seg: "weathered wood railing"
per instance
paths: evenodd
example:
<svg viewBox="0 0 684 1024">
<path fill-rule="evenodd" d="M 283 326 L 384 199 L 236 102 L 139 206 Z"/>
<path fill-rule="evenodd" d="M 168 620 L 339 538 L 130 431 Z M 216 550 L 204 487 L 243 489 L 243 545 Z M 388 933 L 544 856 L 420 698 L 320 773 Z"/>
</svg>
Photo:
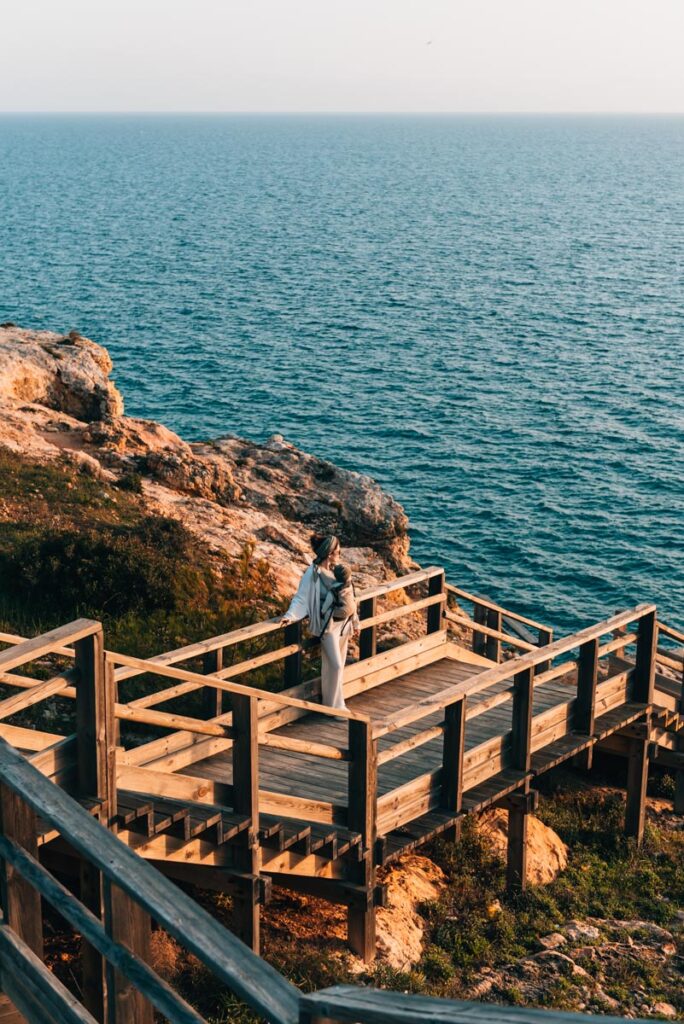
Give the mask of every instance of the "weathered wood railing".
<svg viewBox="0 0 684 1024">
<path fill-rule="evenodd" d="M 477 678 L 451 687 L 400 710 L 373 724 L 373 751 L 378 766 L 443 736 L 442 768 L 420 776 L 380 797 L 377 803 L 377 829 L 384 833 L 436 807 L 457 814 L 462 810 L 464 794 L 492 776 L 498 776 L 494 787 L 499 794 L 507 786 L 525 798 L 519 801 L 520 819 L 512 815 L 512 844 L 520 851 L 525 849 L 524 835 L 516 837 L 515 827 L 522 829 L 532 803 L 527 797 L 532 776 L 531 755 L 568 735 L 573 750 L 590 749 L 598 737 L 596 719 L 628 701 L 635 705 L 635 717 L 645 714 L 653 699 L 656 633 L 655 605 L 642 605 L 518 658 L 483 671 Z M 627 831 L 638 838 L 642 837 L 648 731 L 646 726 L 643 738 L 633 740 L 627 807 Z M 484 712 L 506 704 L 511 705 L 511 730 L 464 753 L 467 723 Z M 548 682 L 572 675 L 576 680 L 567 701 L 533 716 L 534 693 Z M 621 646 L 636 644 L 635 662 L 599 680 L 599 663 Z M 442 712 L 443 719 L 391 746 L 385 741 L 393 733 Z M 511 858 L 511 880 L 524 878 L 524 864 Z M 637 630 L 601 643 L 602 638 L 635 622 Z M 553 663 L 577 650 L 576 660 Z M 484 690 L 491 691 L 476 704 L 472 699 Z M 552 666 L 537 674 L 538 665 Z"/>
<path fill-rule="evenodd" d="M 8 744 L 0 738 L 0 897 L 3 905 L 0 926 L 0 985 L 30 1024 L 153 1024 L 156 1009 L 170 1024 L 206 1024 L 205 1018 L 149 966 L 151 924 L 153 920 L 211 971 L 218 980 L 271 1024 L 316 1024 L 321 1018 L 365 1024 L 467 1024 L 474 1019 L 490 1024 L 511 1018 L 514 1022 L 576 1024 L 585 1018 L 577 1015 L 413 996 L 353 986 L 339 986 L 305 995 L 232 935 L 186 894 L 138 856 Z M 78 996 L 66 987 L 44 963 L 43 916 L 41 900 L 51 905 L 83 940 L 82 983 Z M 37 846 L 37 815 L 59 832 L 83 862 L 79 897 L 40 863 Z M 607 1024 L 617 1024 L 618 1018 L 606 1018 Z"/>
<path fill-rule="evenodd" d="M 472 616 L 464 615 L 460 608 L 456 613 L 447 606 L 445 618 L 451 626 L 471 632 L 471 644 L 473 652 L 498 663 L 502 658 L 502 646 L 510 647 L 514 653 L 521 651 L 531 651 L 549 644 L 553 641 L 553 629 L 527 617 L 504 608 L 494 602 L 447 583 L 445 588 L 448 596 L 454 597 L 460 607 L 464 601 L 472 606 Z M 530 630 L 537 632 L 536 640 Z M 505 631 L 504 626 L 509 626 L 509 632 Z M 538 671 L 544 670 L 543 662 Z M 519 635 L 513 635 L 513 629 Z"/>
</svg>

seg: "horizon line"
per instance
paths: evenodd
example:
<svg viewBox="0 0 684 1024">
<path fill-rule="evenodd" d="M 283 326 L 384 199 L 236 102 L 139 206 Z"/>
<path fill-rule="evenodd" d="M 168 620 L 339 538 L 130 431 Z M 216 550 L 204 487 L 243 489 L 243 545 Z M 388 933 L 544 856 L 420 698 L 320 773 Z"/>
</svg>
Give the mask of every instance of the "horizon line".
<svg viewBox="0 0 684 1024">
<path fill-rule="evenodd" d="M 485 116 L 533 116 L 537 117 L 552 116 L 597 116 L 684 117 L 684 110 L 663 111 L 655 110 L 458 110 L 449 111 L 429 110 L 215 110 L 198 109 L 186 110 L 160 109 L 128 110 L 83 110 L 79 109 L 57 110 L 0 110 L 0 116 L 63 116 L 67 115 L 84 116 L 199 116 L 370 116 L 428 117 Z"/>
</svg>

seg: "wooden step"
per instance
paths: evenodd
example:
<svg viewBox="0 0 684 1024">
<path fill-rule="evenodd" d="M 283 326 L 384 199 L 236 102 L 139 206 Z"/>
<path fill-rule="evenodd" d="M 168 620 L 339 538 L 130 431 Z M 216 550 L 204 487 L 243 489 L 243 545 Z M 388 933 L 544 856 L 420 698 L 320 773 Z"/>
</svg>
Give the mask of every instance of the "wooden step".
<svg viewBox="0 0 684 1024">
<path fill-rule="evenodd" d="M 531 767 L 534 774 L 539 775 L 562 763 L 593 744 L 594 740 L 591 736 L 573 733 L 558 740 L 542 748 L 531 755 Z"/>
<path fill-rule="evenodd" d="M 528 773 L 513 769 L 505 769 L 477 786 L 465 792 L 462 799 L 463 812 L 470 813 L 483 810 L 490 806 L 502 797 L 521 787 L 527 778 L 532 778 L 532 772 Z"/>
</svg>

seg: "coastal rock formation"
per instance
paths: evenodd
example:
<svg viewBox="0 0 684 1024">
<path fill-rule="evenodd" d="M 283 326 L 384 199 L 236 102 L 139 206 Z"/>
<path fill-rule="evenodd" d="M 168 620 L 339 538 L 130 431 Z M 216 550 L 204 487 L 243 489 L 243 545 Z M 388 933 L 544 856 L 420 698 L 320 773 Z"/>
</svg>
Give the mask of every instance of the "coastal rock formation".
<svg viewBox="0 0 684 1024">
<path fill-rule="evenodd" d="M 407 970 L 419 961 L 423 952 L 426 919 L 421 913 L 421 905 L 439 899 L 447 884 L 446 877 L 440 868 L 425 856 L 410 854 L 402 858 L 387 871 L 384 881 L 387 885 L 387 906 L 377 910 L 378 958 L 397 970 Z"/>
<path fill-rule="evenodd" d="M 648 922 L 598 918 L 589 918 L 583 921 L 571 920 L 561 926 L 557 932 L 539 939 L 540 951 L 498 969 L 482 968 L 477 982 L 465 993 L 465 998 L 509 1002 L 513 996 L 517 1003 L 535 1006 L 552 1004 L 561 992 L 567 1008 L 577 1011 L 632 1017 L 655 1017 L 673 1019 L 679 1016 L 677 1008 L 650 995 L 648 977 L 653 974 L 670 979 L 676 987 L 681 971 L 681 957 L 676 954 L 682 938 L 682 926 L 671 931 Z M 644 980 L 626 985 L 624 979 L 633 975 Z"/>
<path fill-rule="evenodd" d="M 528 823 L 527 875 L 529 883 L 534 885 L 547 884 L 555 879 L 559 873 L 567 867 L 568 848 L 556 833 L 533 815 L 529 815 Z M 478 820 L 478 830 L 485 838 L 490 849 L 505 860 L 508 837 L 508 812 L 504 809 L 496 808 L 484 812 Z"/>
<path fill-rule="evenodd" d="M 189 444 L 161 423 L 124 416 L 123 399 L 111 379 L 112 361 L 104 348 L 74 332 L 65 336 L 46 331 L 33 331 L 6 324 L 0 327 L 0 445 L 36 459 L 70 459 L 84 472 L 111 482 L 126 480 L 142 490 L 150 511 L 180 520 L 212 549 L 236 557 L 249 545 L 256 557 L 268 560 L 281 593 L 290 594 L 309 556 L 308 537 L 311 532 L 337 531 L 360 588 L 410 569 L 408 522 L 401 506 L 370 478 L 301 451 L 276 434 L 262 445 L 230 435 L 211 441 Z"/>
</svg>

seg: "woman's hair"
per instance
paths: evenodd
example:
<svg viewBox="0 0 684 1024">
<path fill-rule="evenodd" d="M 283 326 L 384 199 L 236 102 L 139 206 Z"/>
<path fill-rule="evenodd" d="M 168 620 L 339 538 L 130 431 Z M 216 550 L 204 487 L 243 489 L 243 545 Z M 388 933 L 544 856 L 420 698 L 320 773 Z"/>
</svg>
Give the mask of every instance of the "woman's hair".
<svg viewBox="0 0 684 1024">
<path fill-rule="evenodd" d="M 332 535 L 324 535 L 312 534 L 310 538 L 310 544 L 316 556 L 316 561 L 321 561 L 325 560 L 334 548 L 339 546 L 339 542 L 336 536 Z"/>
</svg>

